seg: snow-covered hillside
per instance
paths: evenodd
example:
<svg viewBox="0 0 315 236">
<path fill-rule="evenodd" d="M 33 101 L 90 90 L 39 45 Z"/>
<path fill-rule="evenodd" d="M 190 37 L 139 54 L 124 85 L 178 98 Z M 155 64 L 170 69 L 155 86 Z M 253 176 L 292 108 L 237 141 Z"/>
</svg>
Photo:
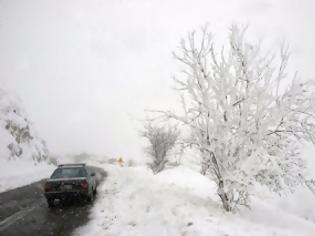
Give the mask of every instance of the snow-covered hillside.
<svg viewBox="0 0 315 236">
<path fill-rule="evenodd" d="M 86 225 L 76 231 L 74 235 L 86 236 L 111 235 L 123 235 L 178 236 L 182 235 L 203 236 L 271 236 L 313 236 L 315 231 L 315 197 L 305 188 L 300 188 L 296 194 L 281 198 L 268 192 L 260 192 L 260 196 L 252 199 L 252 209 L 243 209 L 237 214 L 227 213 L 223 210 L 214 185 L 208 179 L 197 172 L 182 166 L 167 170 L 157 175 L 153 175 L 151 170 L 145 167 L 120 167 L 116 165 L 102 165 L 108 173 L 108 177 L 98 191 L 99 195 L 90 215 L 91 221 Z"/>
<path fill-rule="evenodd" d="M 33 161 L 38 162 L 48 159 L 48 151 L 46 147 L 45 142 L 40 138 L 39 138 L 35 132 L 32 124 L 29 120 L 25 112 L 21 106 L 17 98 L 11 96 L 3 90 L 0 90 L 0 155 L 2 159 L 12 160 L 13 159 L 28 159 Z"/>
<path fill-rule="evenodd" d="M 28 118 L 26 113 L 22 107 L 20 100 L 1 89 L 0 90 L 0 192 L 36 181 L 49 175 L 53 166 L 49 164 L 48 150 L 44 141 L 36 133 L 32 124 Z"/>
</svg>

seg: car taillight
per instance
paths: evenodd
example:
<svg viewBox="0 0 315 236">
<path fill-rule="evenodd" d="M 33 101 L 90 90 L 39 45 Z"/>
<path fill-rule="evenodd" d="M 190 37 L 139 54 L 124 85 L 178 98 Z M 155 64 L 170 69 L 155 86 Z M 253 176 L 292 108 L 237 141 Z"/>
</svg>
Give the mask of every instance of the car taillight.
<svg viewBox="0 0 315 236">
<path fill-rule="evenodd" d="M 52 186 L 51 183 L 47 182 L 46 181 L 44 188 L 45 192 L 48 192 L 52 190 Z"/>
<path fill-rule="evenodd" d="M 82 189 L 87 189 L 88 188 L 88 184 L 87 180 L 82 180 L 80 184 Z"/>
</svg>

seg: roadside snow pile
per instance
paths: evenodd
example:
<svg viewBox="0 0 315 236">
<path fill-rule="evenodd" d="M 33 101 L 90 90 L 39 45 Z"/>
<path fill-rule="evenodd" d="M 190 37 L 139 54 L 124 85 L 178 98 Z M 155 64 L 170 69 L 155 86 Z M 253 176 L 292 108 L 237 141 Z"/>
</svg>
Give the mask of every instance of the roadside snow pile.
<svg viewBox="0 0 315 236">
<path fill-rule="evenodd" d="M 129 235 L 147 235 L 154 236 L 169 235 L 174 236 L 178 235 L 193 236 L 199 235 L 226 236 L 272 236 L 313 236 L 315 231 L 315 223 L 299 215 L 286 210 L 279 204 L 281 199 L 275 196 L 271 197 L 265 202 L 257 198 L 253 199 L 253 205 L 251 210 L 244 209 L 238 214 L 229 214 L 222 210 L 220 202 L 216 194 L 215 186 L 205 177 L 194 171 L 184 167 L 173 168 L 154 176 L 147 167 L 120 167 L 112 165 L 103 165 L 104 169 L 108 172 L 108 176 L 98 191 L 99 195 L 90 215 L 91 221 L 85 226 L 78 229 L 74 235 L 96 235 Z M 289 204 L 292 199 L 284 199 L 284 205 Z M 304 201 L 300 198 L 298 204 Z M 308 205 L 305 201 L 302 205 Z"/>
<path fill-rule="evenodd" d="M 31 162 L 28 160 L 13 160 L 9 161 L 0 159 L 0 193 L 5 191 L 27 185 L 40 180 L 44 178 L 48 178 L 56 167 L 46 162 L 36 163 Z"/>
<path fill-rule="evenodd" d="M 42 174 L 53 168 L 53 166 L 48 164 L 49 161 L 48 156 L 48 151 L 45 142 L 37 136 L 32 124 L 27 117 L 26 113 L 20 105 L 21 102 L 16 98 L 10 95 L 1 89 L 0 90 L 0 192 L 27 184 L 39 180 L 44 177 L 48 177 L 50 173 Z"/>
</svg>

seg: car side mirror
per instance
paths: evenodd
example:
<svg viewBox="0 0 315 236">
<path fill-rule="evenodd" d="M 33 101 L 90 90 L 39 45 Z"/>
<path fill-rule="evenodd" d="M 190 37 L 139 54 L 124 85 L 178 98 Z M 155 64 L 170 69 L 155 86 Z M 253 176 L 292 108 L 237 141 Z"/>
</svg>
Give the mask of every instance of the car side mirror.
<svg viewBox="0 0 315 236">
<path fill-rule="evenodd" d="M 91 176 L 94 177 L 95 175 L 94 171 L 92 174 L 91 172 Z"/>
</svg>

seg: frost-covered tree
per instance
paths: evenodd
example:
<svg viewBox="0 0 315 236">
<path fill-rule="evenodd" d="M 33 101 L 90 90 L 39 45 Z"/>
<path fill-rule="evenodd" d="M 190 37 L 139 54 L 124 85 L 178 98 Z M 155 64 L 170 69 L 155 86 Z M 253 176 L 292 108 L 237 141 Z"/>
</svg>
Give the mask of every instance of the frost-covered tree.
<svg viewBox="0 0 315 236">
<path fill-rule="evenodd" d="M 199 31 L 190 33 L 181 42 L 179 51 L 173 54 L 181 66 L 181 74 L 174 78 L 178 90 L 182 98 L 183 110 L 182 114 L 169 111 L 163 113 L 167 118 L 174 119 L 190 129 L 191 135 L 184 140 L 187 145 L 198 150 L 202 158 L 202 173 L 208 176 L 217 184 L 219 196 L 226 211 L 233 211 L 240 205 L 249 206 L 249 193 L 256 182 L 269 187 L 274 193 L 293 189 L 300 181 L 299 175 L 302 171 L 304 166 L 303 161 L 299 156 L 300 141 L 304 140 L 314 142 L 315 138 L 314 119 L 315 114 L 314 91 L 314 82 L 301 82 L 296 75 L 290 78 L 286 72 L 289 56 L 288 47 L 282 46 L 278 57 L 269 52 L 264 52 L 259 44 L 252 43 L 245 38 L 246 29 L 233 25 L 229 31 L 228 45 L 224 46 L 217 50 L 214 44 L 212 35 L 206 27 Z"/>
<path fill-rule="evenodd" d="M 150 122 L 146 122 L 143 130 L 140 134 L 144 137 L 149 141 L 149 145 L 146 149 L 147 152 L 152 159 L 152 163 L 150 163 L 150 167 L 155 174 L 161 172 L 165 167 L 165 165 L 168 161 L 167 156 L 172 148 L 174 147 L 179 134 L 177 127 L 169 127 L 159 126 Z"/>
</svg>

